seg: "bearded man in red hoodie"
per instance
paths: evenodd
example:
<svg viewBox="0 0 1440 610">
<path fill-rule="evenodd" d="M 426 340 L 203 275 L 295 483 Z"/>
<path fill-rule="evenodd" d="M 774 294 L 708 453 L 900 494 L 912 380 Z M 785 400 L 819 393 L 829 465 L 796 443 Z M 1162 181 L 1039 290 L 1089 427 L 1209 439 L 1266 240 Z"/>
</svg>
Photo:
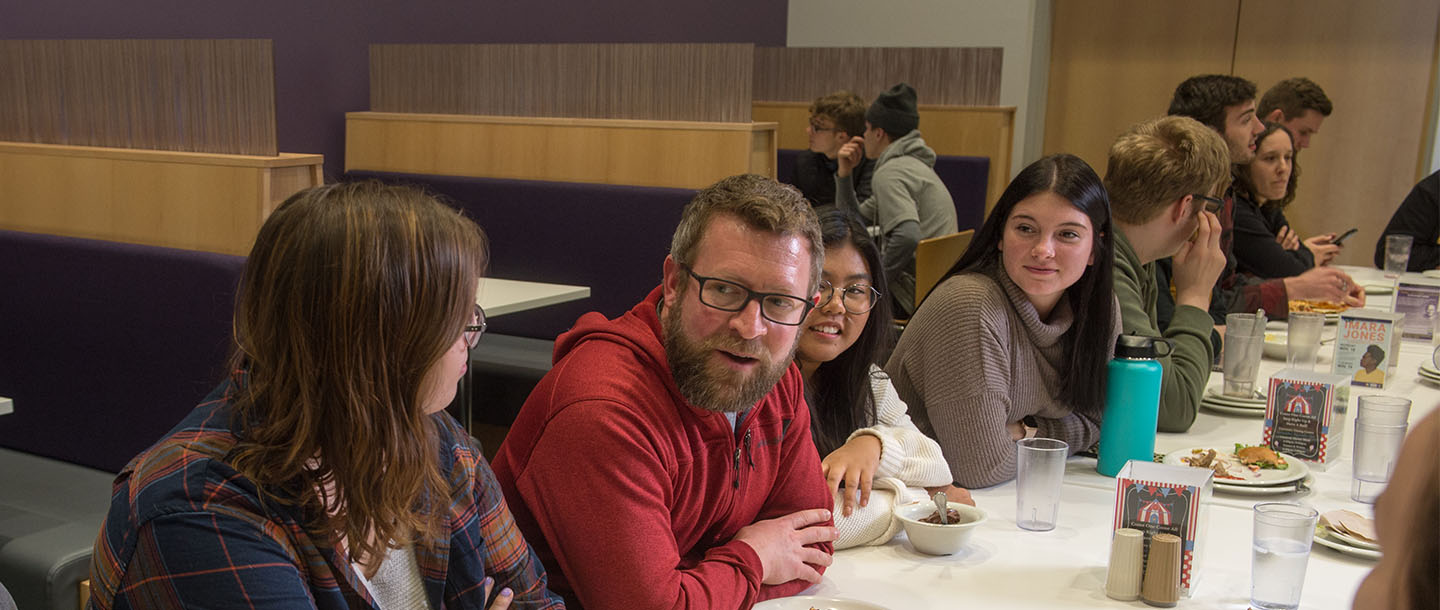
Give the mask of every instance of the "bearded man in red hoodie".
<svg viewBox="0 0 1440 610">
<path fill-rule="evenodd" d="M 792 363 L 799 327 L 816 302 L 823 252 L 820 229 L 810 206 L 798 191 L 761 176 L 743 175 L 724 179 L 699 193 L 686 208 L 663 266 L 663 283 L 630 311 L 613 320 L 590 312 L 557 339 L 553 368 L 530 394 L 492 464 L 518 525 L 546 566 L 552 590 L 591 610 L 668 608 L 746 608 L 763 599 L 796 594 L 817 581 L 830 562 L 836 535 L 829 509 L 831 501 L 812 439 L 800 372 Z"/>
</svg>

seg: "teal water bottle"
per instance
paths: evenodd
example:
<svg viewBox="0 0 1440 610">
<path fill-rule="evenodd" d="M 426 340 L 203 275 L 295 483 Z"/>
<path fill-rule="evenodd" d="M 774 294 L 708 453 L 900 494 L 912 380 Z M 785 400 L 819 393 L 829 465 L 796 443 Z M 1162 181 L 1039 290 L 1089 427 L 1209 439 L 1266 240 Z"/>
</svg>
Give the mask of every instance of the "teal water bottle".
<svg viewBox="0 0 1440 610">
<path fill-rule="evenodd" d="M 1098 452 L 1097 469 L 1102 475 L 1115 477 L 1128 461 L 1133 459 L 1148 462 L 1153 459 L 1163 370 L 1157 358 L 1170 355 L 1172 346 L 1167 339 L 1128 334 L 1117 337 L 1114 357 L 1108 362 L 1106 396 Z"/>
</svg>

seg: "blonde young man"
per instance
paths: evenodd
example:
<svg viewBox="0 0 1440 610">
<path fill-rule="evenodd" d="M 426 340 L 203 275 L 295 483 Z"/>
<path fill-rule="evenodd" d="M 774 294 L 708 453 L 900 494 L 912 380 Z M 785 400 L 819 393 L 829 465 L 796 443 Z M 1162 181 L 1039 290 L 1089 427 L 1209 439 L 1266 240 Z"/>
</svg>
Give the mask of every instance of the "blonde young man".
<svg viewBox="0 0 1440 610">
<path fill-rule="evenodd" d="M 816 99 L 811 105 L 807 133 L 809 151 L 797 157 L 794 179 L 795 185 L 813 206 L 835 204 L 837 156 L 843 145 L 864 134 L 866 105 L 860 97 L 848 91 L 839 91 Z M 864 159 L 845 179 L 861 200 L 871 197 L 871 179 L 875 165 L 872 159 Z"/>
<path fill-rule="evenodd" d="M 1115 230 L 1114 291 L 1120 306 L 1124 332 L 1168 338 L 1174 346 L 1171 355 L 1161 358 L 1163 372 L 1158 424 L 1159 431 L 1184 432 L 1193 424 L 1215 353 L 1210 339 L 1212 323 L 1208 310 L 1214 285 L 1227 262 L 1220 246 L 1221 223 L 1212 209 L 1229 183 L 1229 156 L 1225 140 L 1215 131 L 1191 118 L 1171 116 L 1136 124 L 1116 140 L 1110 150 L 1105 185 L 1110 197 Z M 1157 316 L 1157 298 L 1166 288 L 1159 285 L 1154 272 L 1156 260 L 1172 256 L 1176 304 L 1173 317 L 1162 333 Z"/>
</svg>

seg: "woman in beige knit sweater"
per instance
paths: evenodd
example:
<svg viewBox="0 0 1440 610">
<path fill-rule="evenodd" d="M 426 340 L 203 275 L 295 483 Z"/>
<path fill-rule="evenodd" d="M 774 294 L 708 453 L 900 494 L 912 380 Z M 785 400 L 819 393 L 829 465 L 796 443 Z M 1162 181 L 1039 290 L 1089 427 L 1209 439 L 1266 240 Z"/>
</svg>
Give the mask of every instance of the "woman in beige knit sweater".
<svg viewBox="0 0 1440 610">
<path fill-rule="evenodd" d="M 1070 154 L 1044 157 L 1024 169 L 1007 188 L 965 254 L 916 311 L 885 367 L 902 399 L 910 406 L 918 427 L 939 442 L 957 485 L 986 488 L 1015 477 L 1016 440 L 1036 436 L 1066 440 L 1072 453 L 1089 448 L 1098 440 L 1106 368 L 1121 323 L 1112 288 L 1113 240 L 1108 198 L 1099 177 L 1084 161 Z"/>
<path fill-rule="evenodd" d="M 950 499 L 973 504 L 967 491 L 950 487 L 952 478 L 939 446 L 915 427 L 886 375 L 876 366 L 883 347 L 890 343 L 890 302 L 876 287 L 885 286 L 879 251 L 856 216 L 832 206 L 817 209 L 826 250 L 820 292 L 821 304 L 810 312 L 802 328 L 795 358 L 804 375 L 814 438 L 835 503 L 836 549 L 888 542 L 900 529 L 892 513 L 895 504 L 923 498 L 934 491 L 945 490 Z"/>
</svg>

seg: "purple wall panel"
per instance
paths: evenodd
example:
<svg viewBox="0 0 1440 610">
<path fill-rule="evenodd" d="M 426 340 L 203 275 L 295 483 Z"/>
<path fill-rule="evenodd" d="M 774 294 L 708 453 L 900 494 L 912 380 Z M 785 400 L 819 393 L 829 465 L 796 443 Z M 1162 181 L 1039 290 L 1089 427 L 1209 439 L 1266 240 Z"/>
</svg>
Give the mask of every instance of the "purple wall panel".
<svg viewBox="0 0 1440 610">
<path fill-rule="evenodd" d="M 132 0 L 124 3 L 107 0 L 0 0 L 0 39 L 119 38 L 268 38 L 274 40 L 278 142 L 281 151 L 325 154 L 327 176 L 337 176 L 343 168 L 344 113 L 368 108 L 367 44 L 374 43 L 748 42 L 773 46 L 785 45 L 787 2 L 780 0 L 513 0 L 411 0 L 403 3 L 380 0 L 259 0 L 219 2 L 212 0 Z"/>
</svg>

